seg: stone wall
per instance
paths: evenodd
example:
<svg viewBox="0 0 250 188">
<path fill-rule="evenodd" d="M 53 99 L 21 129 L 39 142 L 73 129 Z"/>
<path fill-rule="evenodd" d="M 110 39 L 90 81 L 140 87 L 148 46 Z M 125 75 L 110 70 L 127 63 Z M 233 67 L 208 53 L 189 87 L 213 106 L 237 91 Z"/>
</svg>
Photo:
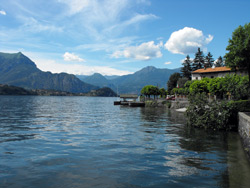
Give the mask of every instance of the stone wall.
<svg viewBox="0 0 250 188">
<path fill-rule="evenodd" d="M 172 109 L 187 108 L 189 104 L 189 101 L 171 101 L 171 107 Z"/>
<path fill-rule="evenodd" d="M 250 160 L 250 113 L 239 112 L 239 122 L 238 131 L 243 143 L 244 148 L 247 153 L 247 154 Z"/>
</svg>

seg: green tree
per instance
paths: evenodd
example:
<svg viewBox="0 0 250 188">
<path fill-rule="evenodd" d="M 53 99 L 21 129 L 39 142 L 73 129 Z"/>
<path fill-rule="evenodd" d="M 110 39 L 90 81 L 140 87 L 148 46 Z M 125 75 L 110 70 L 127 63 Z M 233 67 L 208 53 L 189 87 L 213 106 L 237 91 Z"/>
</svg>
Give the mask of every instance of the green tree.
<svg viewBox="0 0 250 188">
<path fill-rule="evenodd" d="M 234 70 L 238 69 L 236 68 L 242 69 L 246 69 L 248 72 L 249 79 L 248 86 L 250 89 L 250 23 L 248 23 L 243 26 L 239 26 L 233 33 L 232 35 L 232 39 L 229 39 L 229 43 L 226 49 L 228 52 L 225 56 L 226 61 L 226 65 L 230 67 Z"/>
<path fill-rule="evenodd" d="M 170 77 L 167 83 L 167 85 L 169 93 L 171 92 L 171 90 L 177 86 L 177 82 L 180 77 L 181 79 L 181 77 L 180 73 L 173 73 Z"/>
<path fill-rule="evenodd" d="M 192 60 L 191 62 L 190 57 L 191 56 L 187 55 L 186 58 L 182 64 L 184 66 L 181 68 L 182 76 L 188 78 L 190 81 L 191 79 L 192 65 Z"/>
<path fill-rule="evenodd" d="M 141 91 L 141 94 L 145 95 L 147 98 L 150 98 L 151 95 L 153 95 L 155 99 L 155 95 L 156 96 L 160 95 L 160 92 L 158 87 L 151 85 L 146 85 L 148 86 L 144 86 Z"/>
<path fill-rule="evenodd" d="M 163 88 L 162 88 L 159 90 L 160 94 L 161 98 L 162 98 L 167 95 L 167 93 L 165 89 Z"/>
<path fill-rule="evenodd" d="M 214 58 L 213 60 L 213 56 L 209 51 L 208 54 L 205 59 L 205 65 L 203 65 L 207 68 L 211 68 L 213 66 Z"/>
<path fill-rule="evenodd" d="M 204 55 L 200 48 L 197 49 L 199 50 L 195 53 L 195 57 L 193 61 L 193 65 L 192 70 L 195 71 L 195 70 L 204 68 L 204 60 L 205 62 L 204 57 Z"/>
<path fill-rule="evenodd" d="M 215 67 L 223 67 L 224 65 L 224 61 L 222 57 L 220 56 L 215 62 L 215 64 L 214 62 Z"/>
<path fill-rule="evenodd" d="M 190 88 L 189 86 L 190 93 L 209 93 L 208 86 L 208 84 L 210 80 L 210 78 L 204 78 L 201 80 L 195 80 L 195 81 L 191 83 Z"/>
<path fill-rule="evenodd" d="M 185 77 L 181 77 L 183 78 L 179 78 L 177 82 L 179 88 L 184 88 L 185 83 L 188 81 L 189 81 L 189 79 Z"/>
</svg>

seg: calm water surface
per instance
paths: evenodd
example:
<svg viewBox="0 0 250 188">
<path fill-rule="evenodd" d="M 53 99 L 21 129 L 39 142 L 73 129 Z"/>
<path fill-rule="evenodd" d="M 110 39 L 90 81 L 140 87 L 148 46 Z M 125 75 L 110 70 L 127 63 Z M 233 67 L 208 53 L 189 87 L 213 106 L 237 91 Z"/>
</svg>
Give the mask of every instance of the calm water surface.
<svg viewBox="0 0 250 188">
<path fill-rule="evenodd" d="M 237 133 L 213 132 L 206 132 L 202 130 L 185 127 L 185 118 L 182 114 L 160 108 L 133 108 L 112 105 L 115 98 L 64 97 L 0 96 L 0 187 L 17 188 L 23 187 L 27 188 L 32 187 L 98 187 L 102 188 L 129 187 L 250 187 L 250 166 L 244 153 Z"/>
</svg>

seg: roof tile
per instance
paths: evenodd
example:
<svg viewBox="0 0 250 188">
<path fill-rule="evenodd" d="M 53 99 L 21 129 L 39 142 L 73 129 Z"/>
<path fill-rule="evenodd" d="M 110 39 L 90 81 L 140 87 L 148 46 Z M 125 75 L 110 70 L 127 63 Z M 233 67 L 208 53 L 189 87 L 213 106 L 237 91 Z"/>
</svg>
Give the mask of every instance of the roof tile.
<svg viewBox="0 0 250 188">
<path fill-rule="evenodd" d="M 227 72 L 231 71 L 231 68 L 227 67 L 217 67 L 213 68 L 199 69 L 192 72 L 193 73 L 204 73 L 219 72 Z"/>
</svg>

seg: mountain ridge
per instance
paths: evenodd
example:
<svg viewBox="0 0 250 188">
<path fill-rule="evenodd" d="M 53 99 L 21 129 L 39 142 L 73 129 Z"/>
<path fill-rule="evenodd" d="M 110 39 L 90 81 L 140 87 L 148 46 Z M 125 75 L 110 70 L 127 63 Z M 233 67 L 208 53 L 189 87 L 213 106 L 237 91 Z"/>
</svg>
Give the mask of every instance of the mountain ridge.
<svg viewBox="0 0 250 188">
<path fill-rule="evenodd" d="M 170 75 L 176 72 L 180 72 L 180 68 L 174 69 L 170 69 L 164 68 L 166 69 L 157 68 L 153 66 L 147 66 L 138 71 L 134 72 L 136 73 L 120 76 L 111 80 L 107 80 L 105 77 L 100 74 L 96 74 L 96 73 L 90 76 L 85 76 L 80 79 L 87 83 L 95 85 L 97 82 L 99 87 L 103 87 L 102 83 L 104 83 L 109 86 L 109 87 L 115 91 L 119 90 L 119 93 L 131 93 L 140 94 L 141 89 L 146 85 L 154 85 L 160 87 L 166 88 L 166 85 Z"/>
<path fill-rule="evenodd" d="M 65 91 L 75 93 L 86 93 L 90 91 L 99 88 L 90 84 L 85 83 L 72 74 L 62 73 L 54 74 L 50 72 L 44 72 L 37 68 L 36 64 L 26 56 L 20 52 L 16 53 L 6 53 L 0 52 L 0 84 L 6 84 L 25 88 L 30 89 L 52 89 L 61 91 Z"/>
</svg>

